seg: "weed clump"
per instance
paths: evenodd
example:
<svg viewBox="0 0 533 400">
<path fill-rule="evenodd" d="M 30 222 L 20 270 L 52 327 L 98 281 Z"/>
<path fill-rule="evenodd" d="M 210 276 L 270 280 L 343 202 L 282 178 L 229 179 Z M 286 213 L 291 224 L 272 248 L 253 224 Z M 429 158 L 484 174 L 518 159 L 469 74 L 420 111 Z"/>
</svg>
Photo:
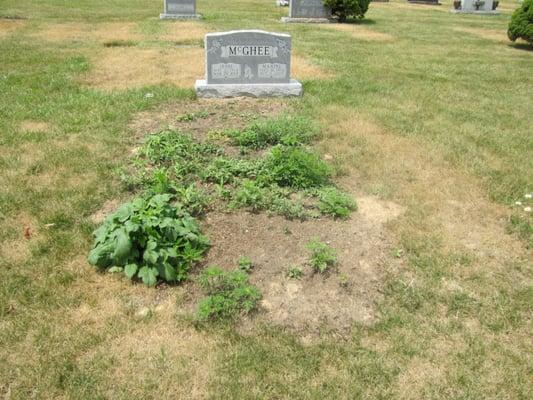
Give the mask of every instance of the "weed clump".
<svg viewBox="0 0 533 400">
<path fill-rule="evenodd" d="M 141 279 L 146 285 L 153 286 L 160 280 L 168 282 L 177 282 L 186 278 L 188 270 L 193 264 L 201 259 L 208 246 L 208 239 L 202 235 L 195 220 L 184 210 L 178 205 L 171 205 L 172 195 L 164 194 L 146 198 L 141 197 L 123 205 L 112 215 L 93 233 L 94 239 L 94 244 L 88 258 L 89 263 L 103 269 L 108 269 L 112 272 L 122 272 L 130 279 Z"/>
<path fill-rule="evenodd" d="M 205 268 L 197 281 L 208 296 L 200 302 L 197 316 L 200 321 L 228 319 L 232 319 L 243 314 L 247 314 L 256 309 L 258 301 L 261 299 L 261 293 L 257 288 L 249 283 L 249 278 L 247 273 L 241 270 L 226 272 L 215 266 Z"/>
<path fill-rule="evenodd" d="M 317 136 L 317 130 L 307 118 L 283 116 L 276 119 L 272 119 L 256 122 L 243 130 L 227 130 L 223 133 L 232 139 L 234 145 L 248 148 L 256 150 L 279 144 L 290 145 L 296 145 L 308 143 Z"/>
<path fill-rule="evenodd" d="M 324 215 L 345 218 L 357 207 L 350 197 L 331 186 L 332 168 L 315 153 L 304 146 L 317 136 L 317 128 L 306 118 L 284 116 L 279 118 L 257 121 L 242 130 L 229 130 L 210 135 L 204 143 L 177 130 L 168 129 L 156 134 L 150 135 L 139 151 L 133 167 L 122 177 L 131 189 L 140 188 L 151 194 L 172 194 L 192 216 L 202 215 L 209 207 L 216 207 L 224 204 L 232 208 L 244 208 L 254 212 L 265 210 L 292 219 L 307 219 Z M 239 156 L 227 154 L 225 137 L 229 137 L 234 145 L 242 147 Z M 207 112 L 180 115 L 181 122 L 209 116 Z M 263 154 L 241 151 L 262 149 L 273 146 Z"/>
<path fill-rule="evenodd" d="M 319 199 L 318 208 L 322 214 L 325 214 L 340 218 L 347 218 L 351 211 L 355 211 L 357 209 L 357 205 L 353 199 L 346 194 L 333 187 L 325 187 L 327 188 L 320 189 L 317 194 Z"/>
<path fill-rule="evenodd" d="M 301 189 L 315 188 L 328 184 L 332 173 L 331 169 L 318 155 L 314 153 L 299 147 L 281 146 L 276 146 L 271 150 L 270 154 L 266 157 L 262 174 L 259 179 L 266 182 L 274 182 L 280 186 Z"/>
<path fill-rule="evenodd" d="M 334 266 L 337 262 L 337 258 L 336 251 L 332 248 L 326 244 L 318 241 L 313 240 L 308 243 L 306 247 L 311 253 L 311 257 L 309 262 L 316 272 L 322 273 L 326 272 L 330 267 Z"/>
</svg>

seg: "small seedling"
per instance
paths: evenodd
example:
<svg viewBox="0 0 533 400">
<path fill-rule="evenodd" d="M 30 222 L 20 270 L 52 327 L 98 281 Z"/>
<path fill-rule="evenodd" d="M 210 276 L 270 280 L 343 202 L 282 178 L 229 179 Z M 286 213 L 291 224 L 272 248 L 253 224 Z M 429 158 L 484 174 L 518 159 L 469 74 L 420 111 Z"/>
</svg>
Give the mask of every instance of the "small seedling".
<svg viewBox="0 0 533 400">
<path fill-rule="evenodd" d="M 253 263 L 250 258 L 243 256 L 244 257 L 240 257 L 238 262 L 239 270 L 245 272 L 249 273 L 254 266 Z"/>
<path fill-rule="evenodd" d="M 404 252 L 404 250 L 402 249 L 396 249 L 394 252 L 394 256 L 397 258 L 401 258 L 403 256 Z"/>
<path fill-rule="evenodd" d="M 339 283 L 341 287 L 345 288 L 345 289 L 349 287 L 350 282 L 348 276 L 345 274 L 340 274 L 339 279 Z"/>
<path fill-rule="evenodd" d="M 311 251 L 311 256 L 310 263 L 313 268 L 318 272 L 323 273 L 327 271 L 330 267 L 336 264 L 337 260 L 337 256 L 335 250 L 326 244 L 318 241 L 311 241 L 306 245 L 307 249 Z"/>
<path fill-rule="evenodd" d="M 300 279 L 303 275 L 303 271 L 301 267 L 295 266 L 291 266 L 293 267 L 290 267 L 287 273 L 287 276 L 291 279 Z"/>
<path fill-rule="evenodd" d="M 178 122 L 191 122 L 201 118 L 207 118 L 210 114 L 206 111 L 199 111 L 201 112 L 196 112 L 188 113 L 178 116 L 177 119 Z"/>
</svg>

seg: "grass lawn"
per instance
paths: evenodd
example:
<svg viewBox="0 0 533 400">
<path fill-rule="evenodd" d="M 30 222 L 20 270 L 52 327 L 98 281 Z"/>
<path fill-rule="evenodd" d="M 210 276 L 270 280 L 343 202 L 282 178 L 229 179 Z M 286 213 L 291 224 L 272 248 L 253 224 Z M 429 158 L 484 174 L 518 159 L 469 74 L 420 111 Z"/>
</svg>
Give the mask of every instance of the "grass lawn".
<svg viewBox="0 0 533 400">
<path fill-rule="evenodd" d="M 372 3 L 365 19 L 356 25 L 280 24 L 279 19 L 288 12 L 270 0 L 197 0 L 202 22 L 160 21 L 161 0 L 0 0 L 0 360 L 0 395 L 7 399 L 50 398 L 95 399 L 264 399 L 532 399 L 533 217 L 514 203 L 533 191 L 533 48 L 523 42 L 509 43 L 505 31 L 517 1 L 500 0 L 501 16 L 451 15 L 449 0 L 439 7 L 408 4 L 403 1 Z M 228 268 L 241 254 L 259 262 L 250 275 L 251 282 L 268 286 L 269 279 L 278 279 L 283 290 L 292 288 L 308 299 L 307 307 L 292 307 L 290 297 L 263 290 L 279 313 L 275 316 L 264 303 L 258 313 L 229 324 L 199 324 L 190 315 L 192 284 L 149 288 L 115 275 L 100 273 L 86 262 L 97 220 L 95 216 L 134 196 L 119 178 L 143 139 L 155 130 L 176 123 L 176 116 L 199 111 L 210 113 L 205 122 L 181 121 L 180 129 L 208 133 L 283 112 L 312 120 L 323 134 L 315 147 L 334 167 L 338 184 L 355 198 L 360 207 L 349 220 L 288 221 L 261 213 L 209 213 L 203 222 L 213 245 L 206 262 Z M 293 36 L 293 75 L 305 84 L 302 99 L 258 101 L 197 101 L 192 87 L 203 74 L 203 36 L 206 32 L 248 28 L 287 32 Z M 335 275 L 302 279 L 296 288 L 268 270 L 302 261 L 299 250 L 314 233 L 338 249 L 340 271 L 354 271 L 346 279 L 352 291 L 341 294 L 337 308 L 350 304 L 367 315 L 356 317 L 332 306 L 335 322 L 313 321 L 313 310 L 329 310 L 328 290 L 339 291 Z"/>
</svg>

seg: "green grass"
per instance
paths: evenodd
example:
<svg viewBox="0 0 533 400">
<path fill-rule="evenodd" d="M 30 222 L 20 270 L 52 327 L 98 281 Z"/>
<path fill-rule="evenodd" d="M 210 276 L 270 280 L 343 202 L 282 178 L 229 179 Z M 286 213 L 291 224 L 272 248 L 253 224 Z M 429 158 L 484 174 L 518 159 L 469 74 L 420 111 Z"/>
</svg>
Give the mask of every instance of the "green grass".
<svg viewBox="0 0 533 400">
<path fill-rule="evenodd" d="M 485 29 L 504 33 L 515 2 L 503 1 L 504 14 L 492 18 L 449 15 L 450 1 L 439 8 L 407 6 L 402 2 L 372 4 L 362 27 L 394 36 L 390 41 L 355 40 L 349 33 L 305 25 L 280 25 L 277 20 L 287 12 L 274 6 L 274 0 L 197 1 L 209 30 L 259 28 L 292 33 L 294 53 L 334 73 L 332 80 L 305 80 L 305 95 L 291 110 L 302 117 L 316 119 L 327 134 L 321 149 L 335 155 L 343 168 L 356 170 L 358 189 L 402 204 L 406 213 L 388 229 L 401 254 L 402 269 L 388 268 L 376 323 L 355 327 L 341 338 L 325 329 L 310 343 L 302 343 L 295 334 L 265 325 L 248 335 L 230 327 L 212 327 L 198 332 L 187 319 L 177 315 L 182 287 L 167 289 L 169 308 L 139 317 L 136 311 L 146 303 L 159 304 L 158 292 L 98 274 L 85 263 L 94 224 L 88 219 L 105 201 L 125 195 L 118 171 L 128 163 L 128 153 L 135 141 L 127 125 L 137 112 L 195 97 L 193 91 L 163 85 L 105 93 L 80 84 L 78 79 L 93 67 L 88 56 L 104 46 L 88 42 L 52 43 L 32 34 L 45 23 L 131 21 L 146 38 L 139 46 L 165 47 L 150 36 L 163 30 L 167 23 L 156 20 L 163 6 L 160 1 L 3 0 L 0 15 L 28 17 L 21 30 L 0 37 L 0 244 L 0 395 L 9 398 L 186 398 L 190 396 L 224 399 L 269 398 L 313 399 L 332 398 L 531 399 L 531 314 L 533 301 L 531 253 L 525 250 L 531 229 L 529 220 L 511 219 L 511 228 L 517 236 L 506 236 L 501 214 L 533 188 L 532 49 L 455 29 Z M 452 199 L 479 201 L 461 221 L 472 234 L 484 235 L 486 225 L 501 227 L 490 255 L 458 244 L 438 216 L 453 208 Z M 362 126 L 344 122 L 352 114 L 375 125 L 382 136 L 363 132 Z M 27 120 L 45 122 L 46 128 L 21 132 L 20 125 Z M 22 232 L 31 226 L 31 239 L 26 243 Z"/>
</svg>

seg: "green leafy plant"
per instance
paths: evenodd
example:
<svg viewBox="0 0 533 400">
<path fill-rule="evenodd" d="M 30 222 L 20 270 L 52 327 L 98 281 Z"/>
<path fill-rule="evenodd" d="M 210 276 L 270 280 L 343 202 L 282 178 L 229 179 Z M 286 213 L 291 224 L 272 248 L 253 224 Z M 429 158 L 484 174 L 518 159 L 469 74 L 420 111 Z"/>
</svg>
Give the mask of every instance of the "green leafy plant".
<svg viewBox="0 0 533 400">
<path fill-rule="evenodd" d="M 315 240 L 308 242 L 306 247 L 311 253 L 311 257 L 309 262 L 312 267 L 318 272 L 322 273 L 326 272 L 329 268 L 335 265 L 337 261 L 336 251 L 332 248 L 326 244 Z"/>
<path fill-rule="evenodd" d="M 250 208 L 255 211 L 259 210 L 264 208 L 264 197 L 265 199 L 264 190 L 255 183 L 257 182 L 246 179 L 241 182 L 241 186 L 236 192 L 234 196 L 234 205 L 241 207 L 246 207 Z"/>
<path fill-rule="evenodd" d="M 226 130 L 224 133 L 232 139 L 234 144 L 239 146 L 246 147 L 253 149 L 260 149 L 279 144 L 292 145 L 294 146 L 300 144 L 307 143 L 318 134 L 316 128 L 309 119 L 301 117 L 292 117 L 284 115 L 275 119 L 268 119 L 254 123 L 243 130 Z"/>
<path fill-rule="evenodd" d="M 253 267 L 254 267 L 253 263 L 251 259 L 245 256 L 243 256 L 239 258 L 238 263 L 238 269 L 244 272 L 250 272 Z"/>
<path fill-rule="evenodd" d="M 300 279 L 303 275 L 303 270 L 301 267 L 297 266 L 291 266 L 288 270 L 287 275 L 289 278 L 294 279 Z"/>
<path fill-rule="evenodd" d="M 147 285 L 155 285 L 159 279 L 168 282 L 180 281 L 186 278 L 189 269 L 193 263 L 200 260 L 209 245 L 206 237 L 202 235 L 194 219 L 180 206 L 175 206 L 171 204 L 172 195 L 165 194 L 145 198 L 141 197 L 123 205 L 114 214 L 107 218 L 103 225 L 94 232 L 94 244 L 88 258 L 89 263 L 103 269 L 113 268 L 113 272 L 122 270 L 129 279 L 139 278 Z"/>
<path fill-rule="evenodd" d="M 369 6 L 370 0 L 323 0 L 323 4 L 331 10 L 332 14 L 338 18 L 339 22 L 346 22 L 347 18 L 362 19 L 367 11 Z"/>
<path fill-rule="evenodd" d="M 357 210 L 357 206 L 354 200 L 348 195 L 340 191 L 334 187 L 327 187 L 319 190 L 317 194 L 319 199 L 318 208 L 322 214 L 326 214 L 341 218 L 347 218 L 351 211 Z"/>
<path fill-rule="evenodd" d="M 200 321 L 223 319 L 231 319 L 243 314 L 247 314 L 255 309 L 261 297 L 260 291 L 254 286 L 250 284 L 248 275 L 245 271 L 238 270 L 227 272 L 216 266 L 205 268 L 197 281 L 208 296 L 200 302 L 197 316 Z"/>
<path fill-rule="evenodd" d="M 516 41 L 519 37 L 530 43 L 533 43 L 533 0 L 523 0 L 521 6 L 513 12 L 509 25 L 507 34 L 511 41 Z"/>
<path fill-rule="evenodd" d="M 201 189 L 197 188 L 193 183 L 187 186 L 175 187 L 176 197 L 178 200 L 189 213 L 194 216 L 200 215 L 204 213 L 208 207 L 209 202 L 211 198 Z"/>
<path fill-rule="evenodd" d="M 316 154 L 299 147 L 292 147 L 279 145 L 273 148 L 266 158 L 264 164 L 259 180 L 265 182 L 273 182 L 281 186 L 285 186 L 297 189 L 303 189 L 315 187 L 319 187 L 328 183 L 332 173 L 330 167 Z"/>
</svg>

